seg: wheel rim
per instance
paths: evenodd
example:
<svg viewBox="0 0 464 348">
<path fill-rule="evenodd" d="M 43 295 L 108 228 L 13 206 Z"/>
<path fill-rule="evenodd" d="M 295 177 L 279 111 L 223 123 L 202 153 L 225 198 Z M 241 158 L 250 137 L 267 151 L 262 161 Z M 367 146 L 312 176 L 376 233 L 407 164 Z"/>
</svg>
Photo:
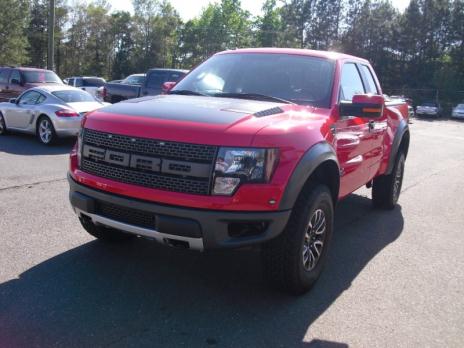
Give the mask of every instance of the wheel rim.
<svg viewBox="0 0 464 348">
<path fill-rule="evenodd" d="M 398 165 L 395 175 L 393 187 L 393 196 L 395 201 L 397 201 L 399 196 L 402 185 L 403 174 L 404 170 L 404 163 L 402 160 Z"/>
<path fill-rule="evenodd" d="M 310 271 L 315 268 L 321 256 L 323 250 L 327 224 L 326 223 L 326 219 L 324 211 L 318 208 L 312 215 L 307 227 L 304 238 L 303 245 L 302 258 L 303 266 L 306 271 Z"/>
<path fill-rule="evenodd" d="M 39 127 L 39 136 L 42 142 L 44 143 L 48 143 L 51 141 L 52 135 L 52 130 L 50 121 L 46 119 L 44 119 L 40 122 Z"/>
</svg>

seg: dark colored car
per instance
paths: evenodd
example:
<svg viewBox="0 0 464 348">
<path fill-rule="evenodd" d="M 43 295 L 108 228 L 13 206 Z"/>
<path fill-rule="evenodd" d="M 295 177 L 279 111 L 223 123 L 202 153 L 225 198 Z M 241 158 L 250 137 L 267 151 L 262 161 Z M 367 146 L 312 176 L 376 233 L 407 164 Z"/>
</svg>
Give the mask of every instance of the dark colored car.
<svg viewBox="0 0 464 348">
<path fill-rule="evenodd" d="M 63 84 L 62 80 L 52 71 L 43 69 L 20 67 L 4 67 L 0 69 L 0 102 L 6 101 L 12 98 L 16 98 L 23 92 L 28 89 L 46 84 L 48 85 L 53 84 Z"/>
<path fill-rule="evenodd" d="M 105 102 L 115 103 L 123 100 L 135 98 L 143 96 L 153 95 L 158 95 L 162 93 L 162 85 L 166 82 L 177 82 L 187 74 L 188 70 L 172 69 L 151 69 L 147 72 L 146 76 L 140 84 L 136 84 L 126 80 L 135 76 L 133 74 L 126 79 L 119 83 L 107 83 L 102 91 L 103 97 Z"/>
</svg>

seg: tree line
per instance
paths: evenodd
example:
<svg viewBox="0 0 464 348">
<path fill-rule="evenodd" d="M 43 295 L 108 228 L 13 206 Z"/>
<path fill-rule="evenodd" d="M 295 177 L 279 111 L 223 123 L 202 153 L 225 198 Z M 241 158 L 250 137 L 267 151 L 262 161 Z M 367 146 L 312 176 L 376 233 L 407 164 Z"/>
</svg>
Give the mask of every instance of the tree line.
<svg viewBox="0 0 464 348">
<path fill-rule="evenodd" d="M 409 5 L 402 14 L 387 0 L 265 0 L 261 15 L 256 17 L 243 9 L 239 0 L 225 0 L 206 6 L 196 18 L 184 22 L 168 0 L 132 0 L 133 11 L 112 11 L 109 2 L 102 0 L 85 1 L 81 0 L 56 0 L 55 37 L 55 70 L 62 77 L 74 75 L 96 75 L 111 79 L 117 79 L 155 67 L 191 68 L 217 51 L 242 47 L 291 47 L 338 51 L 366 58 L 373 64 L 385 89 L 417 88 L 424 89 L 439 89 L 451 93 L 464 90 L 464 0 L 411 0 Z M 48 0 L 0 0 L 0 61 L 0 65 L 22 65 L 45 67 L 47 59 L 47 34 Z"/>
</svg>

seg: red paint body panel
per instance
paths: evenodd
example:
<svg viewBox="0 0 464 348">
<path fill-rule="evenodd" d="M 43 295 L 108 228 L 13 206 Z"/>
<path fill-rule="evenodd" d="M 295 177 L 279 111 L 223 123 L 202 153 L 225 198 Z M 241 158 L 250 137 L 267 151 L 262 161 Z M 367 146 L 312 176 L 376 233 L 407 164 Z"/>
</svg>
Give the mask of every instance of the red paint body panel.
<svg viewBox="0 0 464 348">
<path fill-rule="evenodd" d="M 149 118 L 133 115 L 114 115 L 104 110 L 91 113 L 84 122 L 83 127 L 110 133 L 168 141 L 223 146 L 275 148 L 280 149 L 280 160 L 270 183 L 264 184 L 244 184 L 231 197 L 187 194 L 146 188 L 105 179 L 85 173 L 77 168 L 77 156 L 75 151 L 71 154 L 70 169 L 71 176 L 78 182 L 87 186 L 127 197 L 170 205 L 212 210 L 237 211 L 277 211 L 282 196 L 294 170 L 305 153 L 317 143 L 326 142 L 332 146 L 336 152 L 339 161 L 341 176 L 339 198 L 342 198 L 386 171 L 394 136 L 400 121 L 408 116 L 407 103 L 384 107 L 383 116 L 377 120 L 375 131 L 369 129 L 368 120 L 358 117 L 340 118 L 338 105 L 341 70 L 345 62 L 354 62 L 370 66 L 366 60 L 337 53 L 306 50 L 282 49 L 245 49 L 218 53 L 222 54 L 257 53 L 293 54 L 315 56 L 336 61 L 335 75 L 330 108 L 317 108 L 308 106 L 285 104 L 279 106 L 283 112 L 272 116 L 258 117 L 245 113 L 234 122 L 226 123 L 207 123 L 169 119 Z M 373 73 L 380 95 L 382 92 L 377 79 Z M 186 97 L 191 99 L 192 103 L 202 103 L 193 97 Z M 336 127 L 337 131 L 332 133 L 332 127 Z M 162 96 L 170 99 L 175 96 Z M 270 199 L 276 203 L 270 204 Z"/>
</svg>

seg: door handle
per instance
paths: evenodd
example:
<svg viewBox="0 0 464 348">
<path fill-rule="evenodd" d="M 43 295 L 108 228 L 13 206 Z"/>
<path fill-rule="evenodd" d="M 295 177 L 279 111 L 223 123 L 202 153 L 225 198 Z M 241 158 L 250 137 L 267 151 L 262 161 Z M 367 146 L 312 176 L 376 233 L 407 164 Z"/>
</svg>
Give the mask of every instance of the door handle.
<svg viewBox="0 0 464 348">
<path fill-rule="evenodd" d="M 375 126 L 375 121 L 371 120 L 368 122 L 369 131 L 370 130 L 374 130 Z"/>
</svg>

